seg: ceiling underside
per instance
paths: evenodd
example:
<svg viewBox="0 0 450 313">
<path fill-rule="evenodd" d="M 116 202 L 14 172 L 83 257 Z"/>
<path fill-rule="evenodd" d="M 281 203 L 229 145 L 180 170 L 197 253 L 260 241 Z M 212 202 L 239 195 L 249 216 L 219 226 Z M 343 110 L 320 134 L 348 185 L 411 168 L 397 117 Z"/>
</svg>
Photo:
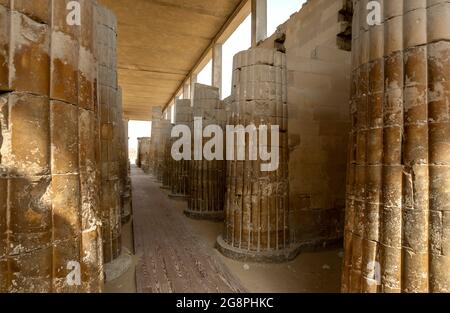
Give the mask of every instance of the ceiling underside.
<svg viewBox="0 0 450 313">
<path fill-rule="evenodd" d="M 143 120 L 151 120 L 151 106 L 159 106 L 164 107 L 173 97 L 176 91 L 225 23 L 239 5 L 242 0 L 99 0 L 117 15 L 119 27 L 118 48 L 118 67 L 119 83 L 123 90 L 123 104 L 125 116 L 130 119 Z"/>
</svg>

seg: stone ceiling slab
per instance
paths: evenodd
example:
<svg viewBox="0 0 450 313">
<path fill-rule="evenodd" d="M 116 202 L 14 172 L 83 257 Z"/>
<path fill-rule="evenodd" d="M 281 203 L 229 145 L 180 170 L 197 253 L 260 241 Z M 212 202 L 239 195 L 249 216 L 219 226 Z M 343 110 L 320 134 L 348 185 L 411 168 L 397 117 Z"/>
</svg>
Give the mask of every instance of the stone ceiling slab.
<svg viewBox="0 0 450 313">
<path fill-rule="evenodd" d="M 212 41 L 215 36 L 240 4 L 241 0 L 99 0 L 117 15 L 119 28 L 118 47 L 118 67 L 119 83 L 123 89 L 123 102 L 125 115 L 131 119 L 150 120 L 152 106 L 165 106 L 170 100 L 177 89 Z"/>
</svg>

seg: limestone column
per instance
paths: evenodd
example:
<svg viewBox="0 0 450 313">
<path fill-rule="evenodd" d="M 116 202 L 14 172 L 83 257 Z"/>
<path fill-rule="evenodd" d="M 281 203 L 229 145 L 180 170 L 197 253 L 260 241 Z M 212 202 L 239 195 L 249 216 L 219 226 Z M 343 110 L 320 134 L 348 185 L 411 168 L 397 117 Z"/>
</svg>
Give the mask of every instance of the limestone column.
<svg viewBox="0 0 450 313">
<path fill-rule="evenodd" d="M 267 8 L 267 0 L 251 0 L 252 20 L 251 39 L 252 37 L 252 47 L 256 47 L 258 43 L 266 39 L 267 37 L 267 19 L 268 15 Z"/>
<path fill-rule="evenodd" d="M 150 150 L 150 145 L 151 139 L 148 137 L 138 138 L 139 142 L 139 157 L 141 166 L 140 166 L 144 173 L 149 173 L 150 169 L 150 156 L 149 158 Z"/>
<path fill-rule="evenodd" d="M 351 99 L 351 108 L 353 124 L 349 154 L 345 238 L 345 252 L 342 285 L 343 292 L 450 292 L 450 129 L 449 102 L 450 86 L 450 4 L 446 1 L 383 1 L 381 25 L 367 25 L 366 1 L 355 0 L 354 4 L 352 56 L 353 81 Z"/>
<path fill-rule="evenodd" d="M 119 86 L 116 94 L 117 98 L 115 103 L 114 126 L 113 147 L 116 147 L 119 185 L 120 203 L 121 217 L 121 221 L 125 221 L 129 219 L 131 212 L 131 191 L 129 182 L 128 163 L 127 148 L 128 139 L 126 135 L 125 125 L 123 117 L 122 100 L 122 90 Z"/>
<path fill-rule="evenodd" d="M 171 191 L 170 197 L 175 198 L 186 198 L 189 194 L 189 189 L 190 167 L 191 161 L 182 159 L 178 161 L 173 160 L 173 165 Z M 183 125 L 189 128 L 191 128 L 193 117 L 191 103 L 191 99 L 185 99 L 183 100 L 177 100 L 176 104 L 176 108 L 175 125 Z M 171 140 L 172 145 L 178 138 L 175 138 Z M 179 154 L 183 151 L 178 151 Z M 183 157 L 180 154 L 179 158 Z"/>
<path fill-rule="evenodd" d="M 192 148 L 194 152 L 192 155 L 191 170 L 191 177 L 189 182 L 190 194 L 188 208 L 184 211 L 188 217 L 200 219 L 223 220 L 224 212 L 225 178 L 225 166 L 224 155 L 220 155 L 218 159 L 211 160 L 207 160 L 203 153 L 204 146 L 212 138 L 202 138 L 203 129 L 211 125 L 219 125 L 223 130 L 226 119 L 226 114 L 223 107 L 223 103 L 219 98 L 219 88 L 199 84 L 195 84 L 194 89 L 193 113 L 194 117 L 192 136 L 193 143 Z M 224 138 L 223 134 L 216 134 L 213 136 L 222 136 L 222 141 Z M 195 122 L 196 117 L 200 121 L 201 125 Z M 200 134 L 197 138 L 195 134 Z"/>
<path fill-rule="evenodd" d="M 164 149 L 162 176 L 162 189 L 171 190 L 171 177 L 173 168 L 172 167 L 172 162 L 173 160 L 171 156 L 171 133 L 173 125 L 169 121 L 164 128 L 162 136 L 163 141 L 162 145 L 162 149 Z"/>
<path fill-rule="evenodd" d="M 129 120 L 124 118 L 123 117 L 123 111 L 122 113 L 122 120 L 118 122 L 122 124 L 122 138 L 121 147 L 122 152 L 121 167 L 121 175 L 123 179 L 122 202 L 122 223 L 127 222 L 131 218 L 132 210 L 132 190 L 130 172 L 129 148 L 128 125 Z M 119 98 L 122 99 L 121 92 Z M 122 102 L 120 101 L 121 105 L 120 106 L 122 109 Z"/>
<path fill-rule="evenodd" d="M 222 68 L 223 64 L 222 59 L 222 49 L 223 45 L 220 43 L 216 43 L 214 46 L 213 50 L 212 63 L 212 85 L 215 87 L 219 88 L 219 97 L 221 100 L 222 92 Z"/>
<path fill-rule="evenodd" d="M 167 132 L 170 127 L 170 121 L 165 119 L 162 115 L 162 109 L 159 107 L 153 109 L 152 129 L 152 133 L 150 151 L 150 156 L 151 160 L 150 164 L 151 170 L 153 176 L 158 182 L 162 183 L 164 175 L 165 155 L 166 148 Z"/>
<path fill-rule="evenodd" d="M 100 194 L 102 217 L 103 247 L 104 259 L 105 263 L 109 263 L 118 257 L 121 253 L 121 207 L 119 162 L 118 143 L 118 113 L 119 109 L 118 98 L 119 91 L 117 81 L 117 21 L 112 12 L 98 4 L 95 11 L 96 30 L 95 39 L 96 54 L 99 62 L 98 87 L 100 140 L 101 181 L 102 189 Z"/>
<path fill-rule="evenodd" d="M 190 89 L 191 83 L 190 85 L 190 80 L 188 80 L 183 86 L 183 99 L 190 99 Z"/>
<path fill-rule="evenodd" d="M 227 98 L 228 116 L 228 123 L 235 126 L 241 125 L 243 128 L 254 125 L 254 131 L 249 130 L 245 136 L 245 144 L 237 142 L 239 134 L 236 130 L 231 137 L 227 134 L 227 195 L 225 207 L 226 217 L 224 234 L 218 238 L 217 245 L 220 252 L 234 259 L 272 262 L 285 261 L 295 257 L 296 248 L 290 244 L 288 218 L 288 181 L 287 168 L 288 164 L 287 135 L 287 113 L 284 109 L 286 101 L 286 63 L 284 54 L 272 49 L 255 48 L 238 53 L 234 58 L 232 104 Z M 270 171 L 264 171 L 261 165 L 265 163 L 258 152 L 262 148 L 266 148 L 279 150 L 279 166 Z M 267 142 L 260 141 L 260 125 L 267 125 L 269 132 Z M 279 126 L 278 146 L 270 132 L 272 126 Z M 253 150 L 256 154 L 250 152 L 251 137 L 258 145 L 260 149 Z M 243 159 L 238 155 L 244 150 Z"/>
<path fill-rule="evenodd" d="M 0 292 L 98 292 L 102 290 L 103 280 L 101 234 L 100 230 L 99 183 L 97 109 L 95 90 L 97 65 L 94 55 L 92 34 L 94 30 L 92 1 L 80 1 L 83 18 L 81 26 L 73 27 L 66 23 L 66 1 L 0 1 L 0 123 L 1 127 L 0 196 Z"/>
</svg>

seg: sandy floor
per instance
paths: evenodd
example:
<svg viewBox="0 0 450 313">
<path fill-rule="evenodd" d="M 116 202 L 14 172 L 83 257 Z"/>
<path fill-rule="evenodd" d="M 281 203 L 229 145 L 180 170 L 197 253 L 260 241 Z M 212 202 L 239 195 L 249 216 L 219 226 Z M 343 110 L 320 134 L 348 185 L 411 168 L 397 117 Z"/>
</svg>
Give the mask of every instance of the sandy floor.
<svg viewBox="0 0 450 313">
<path fill-rule="evenodd" d="M 301 254 L 295 261 L 283 264 L 265 264 L 245 263 L 232 260 L 223 256 L 216 250 L 211 250 L 228 268 L 232 275 L 238 278 L 243 286 L 250 292 L 272 293 L 325 292 L 339 292 L 340 288 L 341 265 L 342 261 L 342 250 L 336 249 L 321 252 Z M 183 216 L 199 238 L 203 238 L 205 244 L 213 249 L 216 239 L 222 232 L 222 224 L 205 221 L 190 220 Z M 134 258 L 134 265 L 120 278 L 106 284 L 104 292 L 111 293 L 136 292 L 136 285 L 135 266 L 138 258 Z M 133 251 L 132 222 L 123 227 L 123 244 L 128 250 Z M 184 215 L 178 204 L 176 209 L 176 214 Z"/>
<path fill-rule="evenodd" d="M 129 268 L 127 272 L 117 279 L 112 281 L 105 284 L 105 293 L 136 293 L 136 287 L 135 267 L 137 260 L 134 256 L 133 261 L 133 265 Z M 133 240 L 133 235 L 132 222 L 128 222 L 127 224 L 123 225 L 122 232 L 122 243 L 125 248 L 132 253 L 134 253 Z"/>
<path fill-rule="evenodd" d="M 246 263 L 236 261 L 226 258 L 216 251 L 217 254 L 230 270 L 232 274 L 238 277 L 245 288 L 251 292 L 268 293 L 289 293 L 314 292 L 335 293 L 340 291 L 340 283 L 342 256 L 342 250 L 336 249 L 315 253 L 303 253 L 292 262 L 281 264 L 268 264 Z M 208 245 L 214 246 L 216 238 L 222 233 L 222 224 L 203 221 L 190 220 L 190 223 L 197 232 L 200 237 L 206 240 Z"/>
</svg>

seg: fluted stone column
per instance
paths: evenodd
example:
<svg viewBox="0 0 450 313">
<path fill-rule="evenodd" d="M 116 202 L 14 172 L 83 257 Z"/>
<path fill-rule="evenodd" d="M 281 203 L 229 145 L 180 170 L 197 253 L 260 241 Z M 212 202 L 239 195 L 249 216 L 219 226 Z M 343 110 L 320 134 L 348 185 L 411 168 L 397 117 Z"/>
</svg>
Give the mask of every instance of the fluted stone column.
<svg viewBox="0 0 450 313">
<path fill-rule="evenodd" d="M 450 118 L 449 114 L 450 74 L 450 4 L 446 1 L 383 1 L 381 8 L 381 24 L 372 26 L 367 23 L 367 1 L 354 1 L 352 60 L 353 77 L 351 107 L 353 126 L 349 151 L 345 240 L 345 252 L 342 285 L 343 292 L 450 292 Z"/>
<path fill-rule="evenodd" d="M 98 85 L 99 111 L 100 135 L 100 150 L 101 172 L 102 189 L 100 194 L 102 213 L 103 249 L 105 263 L 109 263 L 118 257 L 121 253 L 121 191 L 119 166 L 120 162 L 118 140 L 119 136 L 119 114 L 121 101 L 119 99 L 120 91 L 117 82 L 117 21 L 112 12 L 105 8 L 100 6 L 96 6 L 95 15 L 96 28 L 95 41 L 96 52 L 99 64 Z"/>
<path fill-rule="evenodd" d="M 202 124 L 201 130 L 193 121 L 191 130 L 192 140 L 192 156 L 189 185 L 190 191 L 188 206 L 184 213 L 189 217 L 199 219 L 217 220 L 219 221 L 223 220 L 224 214 L 225 182 L 225 164 L 224 155 L 219 159 L 207 160 L 203 153 L 205 145 L 211 138 L 203 138 L 203 130 L 210 125 L 217 125 L 224 129 L 226 119 L 226 115 L 222 102 L 219 97 L 219 88 L 208 86 L 196 83 L 194 86 L 193 117 L 199 119 Z M 196 145 L 201 155 L 196 156 Z M 201 135 L 196 139 L 196 133 Z M 217 137 L 221 134 L 213 134 Z"/>
<path fill-rule="evenodd" d="M 99 197 L 99 167 L 97 105 L 95 93 L 97 70 L 93 40 L 95 25 L 93 21 L 94 1 L 79 1 L 83 17 L 81 26 L 73 27 L 66 23 L 66 1 L 9 1 L 1 0 L 0 5 L 0 110 L 1 139 L 0 188 L 0 292 L 98 292 L 102 290 L 103 280 L 103 265 Z"/>
<path fill-rule="evenodd" d="M 190 170 L 191 160 L 183 160 L 177 161 L 173 160 L 172 165 L 173 165 L 171 186 L 171 190 L 172 194 L 169 196 L 176 198 L 184 198 L 188 196 L 190 192 L 189 184 L 190 176 Z M 191 128 L 193 121 L 193 112 L 190 99 L 185 99 L 183 100 L 177 100 L 176 104 L 176 108 L 175 121 L 176 125 L 183 125 Z M 171 140 L 172 145 L 178 138 L 175 138 Z"/>
<path fill-rule="evenodd" d="M 159 114 L 161 108 L 157 108 L 152 120 L 152 132 L 150 144 L 150 151 L 149 155 L 150 161 L 150 169 L 151 173 L 156 180 L 161 183 L 163 182 L 165 162 L 166 141 L 169 140 L 170 132 L 168 137 L 167 134 L 170 129 L 171 123 L 167 120 L 162 118 L 162 114 L 163 113 Z"/>
<path fill-rule="evenodd" d="M 259 261 L 284 261 L 295 257 L 295 247 L 291 245 L 289 235 L 288 215 L 287 136 L 286 87 L 286 63 L 284 54 L 272 49 L 255 48 L 238 53 L 234 58 L 233 88 L 231 99 L 227 99 L 228 117 L 228 123 L 235 126 L 240 125 L 244 127 L 254 124 L 256 131 L 256 137 L 259 137 L 259 129 L 260 125 L 266 125 L 269 131 L 267 143 L 259 142 L 259 146 L 270 145 L 273 140 L 270 134 L 271 126 L 279 126 L 279 166 L 273 171 L 262 171 L 261 165 L 265 163 L 258 155 L 256 159 L 250 158 L 250 135 L 246 135 L 245 146 L 241 147 L 236 141 L 233 150 L 233 160 L 227 160 L 227 195 L 225 207 L 226 215 L 224 235 L 218 238 L 218 248 L 224 255 L 237 259 Z M 239 160 L 238 153 L 242 149 L 246 150 L 244 160 Z"/>
</svg>

